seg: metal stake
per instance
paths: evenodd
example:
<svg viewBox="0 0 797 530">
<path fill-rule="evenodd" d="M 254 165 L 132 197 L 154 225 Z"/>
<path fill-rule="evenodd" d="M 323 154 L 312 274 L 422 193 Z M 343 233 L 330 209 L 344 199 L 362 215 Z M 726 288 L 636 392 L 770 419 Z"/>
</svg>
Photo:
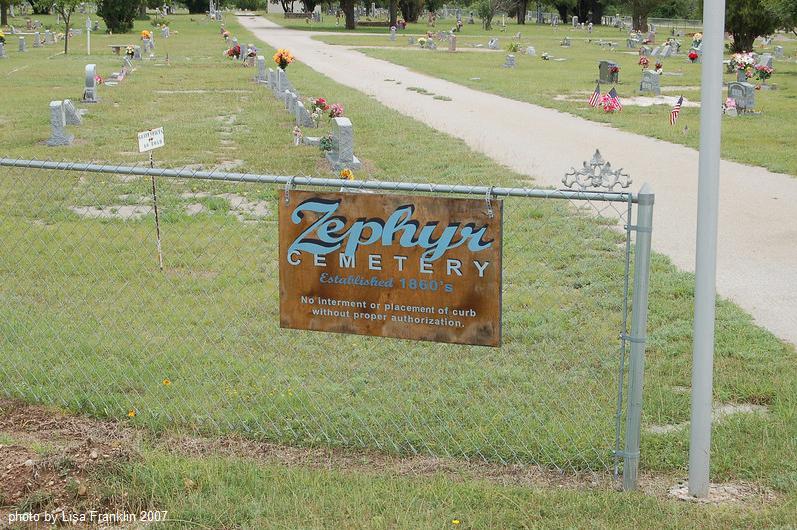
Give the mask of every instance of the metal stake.
<svg viewBox="0 0 797 530">
<path fill-rule="evenodd" d="M 655 196 L 650 185 L 644 184 L 638 195 L 638 203 L 634 260 L 635 259 L 632 310 L 631 336 L 625 338 L 630 342 L 628 403 L 623 473 L 623 487 L 625 491 L 636 489 L 640 454 L 642 398 L 647 319 L 653 207 Z"/>
<path fill-rule="evenodd" d="M 152 192 L 156 226 L 157 247 L 159 266 L 160 270 L 163 271 L 163 263 L 161 243 L 159 223 L 159 216 L 157 203 L 156 184 L 155 175 L 152 173 L 151 178 Z M 151 150 L 149 153 L 150 164 L 150 168 L 154 168 L 153 152 Z"/>
</svg>

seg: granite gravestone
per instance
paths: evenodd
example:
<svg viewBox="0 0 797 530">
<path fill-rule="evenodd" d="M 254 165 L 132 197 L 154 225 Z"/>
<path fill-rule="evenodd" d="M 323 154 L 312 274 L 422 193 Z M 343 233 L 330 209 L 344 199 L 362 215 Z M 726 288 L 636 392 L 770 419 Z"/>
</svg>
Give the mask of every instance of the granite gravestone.
<svg viewBox="0 0 797 530">
<path fill-rule="evenodd" d="M 508 54 L 506 57 L 505 62 L 502 66 L 505 68 L 514 68 L 516 63 L 516 59 L 514 54 Z"/>
<path fill-rule="evenodd" d="M 54 35 L 50 30 L 46 30 L 45 33 L 44 45 L 51 45 L 55 43 L 54 39 Z"/>
<path fill-rule="evenodd" d="M 266 66 L 265 57 L 259 54 L 256 59 L 257 67 L 257 74 L 254 80 L 259 83 L 263 83 L 266 82 Z"/>
<path fill-rule="evenodd" d="M 354 170 L 361 168 L 360 162 L 354 154 L 353 128 L 350 119 L 343 117 L 332 118 L 333 131 L 332 135 L 333 141 L 333 145 L 331 150 L 327 152 L 326 157 L 336 172 L 346 168 Z"/>
<path fill-rule="evenodd" d="M 783 46 L 775 46 L 774 50 L 774 54 L 775 58 L 782 59 L 784 58 L 784 50 Z"/>
<path fill-rule="evenodd" d="M 45 142 L 49 146 L 57 146 L 70 145 L 74 139 L 74 135 L 70 135 L 65 131 L 66 122 L 63 104 L 63 101 L 51 101 L 49 105 L 50 112 L 51 134 L 50 138 Z"/>
<path fill-rule="evenodd" d="M 642 70 L 642 77 L 639 90 L 643 93 L 648 92 L 652 93 L 657 96 L 661 94 L 660 85 L 660 75 L 649 69 Z"/>
<path fill-rule="evenodd" d="M 456 35 L 451 35 L 449 36 L 448 49 L 449 52 L 455 52 L 456 50 L 456 45 L 457 39 Z"/>
<path fill-rule="evenodd" d="M 618 68 L 617 64 L 611 61 L 606 60 L 602 60 L 599 64 L 599 82 L 608 84 L 617 83 L 619 82 L 619 72 L 613 72 L 612 69 Z"/>
<path fill-rule="evenodd" d="M 755 106 L 755 86 L 746 82 L 730 82 L 728 85 L 728 97 L 735 100 L 737 109 L 741 111 L 752 112 Z"/>
<path fill-rule="evenodd" d="M 395 27 L 391 27 L 390 30 L 389 40 L 392 41 L 396 41 L 396 29 Z"/>
<path fill-rule="evenodd" d="M 68 125 L 82 125 L 82 118 L 81 111 L 78 111 L 71 100 L 67 99 L 63 100 L 62 104 L 64 112 L 65 123 Z"/>
<path fill-rule="evenodd" d="M 498 40 L 497 38 L 491 38 L 488 42 L 488 48 L 492 50 L 496 50 L 499 49 L 499 45 Z"/>
<path fill-rule="evenodd" d="M 766 53 L 764 54 L 763 54 L 758 58 L 757 65 L 763 65 L 768 67 L 771 68 L 773 67 L 773 58 L 771 54 L 767 53 Z"/>
<path fill-rule="evenodd" d="M 26 52 L 26 44 L 25 37 L 21 35 L 18 39 L 18 43 L 19 49 L 18 47 L 19 52 Z"/>
<path fill-rule="evenodd" d="M 33 47 L 36 48 L 40 48 L 42 45 L 42 41 L 41 36 L 39 32 L 34 32 L 34 36 Z"/>
<path fill-rule="evenodd" d="M 1 41 L 0 44 L 0 59 L 5 58 L 6 58 L 5 50 L 4 45 Z"/>
<path fill-rule="evenodd" d="M 298 101 L 295 106 L 295 111 L 296 125 L 300 127 L 314 127 L 315 123 L 310 112 L 309 112 L 301 101 Z"/>
</svg>

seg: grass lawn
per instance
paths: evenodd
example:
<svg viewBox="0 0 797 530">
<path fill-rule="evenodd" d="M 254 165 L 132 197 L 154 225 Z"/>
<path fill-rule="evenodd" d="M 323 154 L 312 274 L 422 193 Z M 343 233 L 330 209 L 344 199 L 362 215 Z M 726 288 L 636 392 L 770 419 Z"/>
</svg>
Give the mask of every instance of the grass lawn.
<svg viewBox="0 0 797 530">
<path fill-rule="evenodd" d="M 158 180 L 166 272 L 160 274 L 155 265 L 152 215 L 132 220 L 82 218 L 69 207 L 100 207 L 114 215 L 122 206 L 148 206 L 149 180 L 97 174 L 53 173 L 4 169 L 0 174 L 0 238 L 5 244 L 0 263 L 0 378 L 4 394 L 102 417 L 121 418 L 153 432 L 196 431 L 210 435 L 228 432 L 301 446 L 343 446 L 399 455 L 415 453 L 603 472 L 611 465 L 623 262 L 622 238 L 599 220 L 578 214 L 566 203 L 509 200 L 505 202 L 504 347 L 493 349 L 278 330 L 276 206 L 283 190 L 260 186 L 163 179 Z M 123 85 L 100 87 L 101 102 L 91 106 L 73 147 L 49 148 L 42 144 L 49 134 L 48 101 L 60 98 L 80 99 L 86 57 L 79 37 L 66 58 L 52 47 L 16 54 L 12 36 L 9 58 L 0 62 L 0 77 L 12 85 L 0 110 L 2 156 L 142 164 L 147 160 L 136 149 L 136 131 L 163 125 L 167 146 L 155 152 L 156 164 L 172 168 L 189 164 L 285 175 L 330 175 L 316 147 L 291 147 L 293 122 L 268 90 L 251 82 L 254 72 L 222 58 L 224 46 L 217 27 L 198 16 L 175 16 L 172 39 L 156 39 L 158 58 L 140 63 Z M 218 526 L 214 513 L 253 527 L 260 515 L 306 523 L 306 514 L 332 513 L 332 522 L 356 527 L 363 520 L 382 526 L 445 526 L 456 516 L 474 526 L 519 526 L 538 510 L 564 517 L 562 526 L 611 525 L 622 507 L 663 524 L 678 516 L 684 525 L 740 520 L 743 526 L 758 526 L 758 511 L 703 510 L 639 496 L 531 490 L 446 481 L 250 466 L 243 461 L 168 459 L 155 452 L 113 475 L 128 488 L 184 515 Z M 750 316 L 725 301 L 719 303 L 715 381 L 717 402 L 765 405 L 767 414 L 740 414 L 721 421 L 713 432 L 713 481 L 752 481 L 775 491 L 778 499 L 767 513 L 785 525 L 787 505 L 797 496 L 797 380 L 795 351 L 752 323 Z M 298 63 L 289 67 L 290 80 L 302 94 L 342 103 L 355 126 L 356 152 L 365 165 L 358 178 L 528 186 L 528 180 L 469 150 L 464 143 L 400 116 L 364 95 L 338 85 Z M 693 276 L 677 272 L 663 256 L 654 257 L 643 421 L 648 426 L 688 421 Z M 688 431 L 643 434 L 643 470 L 670 476 L 684 474 Z M 105 45 L 136 41 L 135 35 L 93 36 L 91 60 L 105 78 L 122 64 Z M 196 494 L 184 495 L 175 479 L 181 473 L 221 477 Z M 265 214 L 235 214 L 239 198 L 264 205 Z M 243 44 L 254 39 L 230 20 L 226 25 Z M 289 484 L 277 494 L 263 482 Z M 191 216 L 185 208 L 199 204 L 201 212 Z"/>
<path fill-rule="evenodd" d="M 444 41 L 435 53 L 409 46 L 406 35 L 400 35 L 396 42 L 389 42 L 387 35 L 324 35 L 315 38 L 331 44 L 368 47 L 377 46 L 384 49 L 361 48 L 362 53 L 408 67 L 413 70 L 483 91 L 564 111 L 590 120 L 608 123 L 625 130 L 696 148 L 699 144 L 699 108 L 683 108 L 677 127 L 668 124 L 670 105 L 640 106 L 627 104 L 628 99 L 637 96 L 641 69 L 636 50 L 625 49 L 625 34 L 613 28 L 600 28 L 590 37 L 594 42 L 600 39 L 616 41 L 619 46 L 615 53 L 589 42 L 585 32 L 530 25 L 512 27 L 504 34 L 492 32 L 503 48 L 509 44 L 516 29 L 521 28 L 520 49 L 533 45 L 537 51 L 536 58 L 517 53 L 517 67 L 513 69 L 502 68 L 506 51 L 486 51 L 482 53 L 449 53 Z M 777 60 L 774 65 L 776 72 L 768 83 L 777 85 L 778 90 L 756 90 L 756 107 L 760 115 L 723 118 L 722 157 L 728 159 L 765 167 L 773 171 L 797 175 L 797 153 L 792 147 L 797 134 L 797 124 L 783 117 L 797 113 L 797 63 L 793 60 Z M 662 95 L 675 96 L 683 95 L 687 101 L 700 101 L 700 64 L 690 64 L 683 53 L 677 57 L 662 59 L 665 74 L 661 77 Z M 608 114 L 587 105 L 587 100 L 594 89 L 598 73 L 598 62 L 603 59 L 612 60 L 621 67 L 618 94 L 626 103 L 622 113 Z M 458 50 L 472 50 L 475 44 L 487 45 L 487 35 L 469 31 L 458 36 Z M 771 47 L 756 46 L 757 53 L 772 52 L 775 45 L 784 45 L 786 57 L 793 57 L 797 51 L 797 42 L 776 40 Z M 539 57 L 544 51 L 567 61 L 544 61 Z M 558 44 L 566 34 L 572 37 L 572 48 L 562 48 Z M 682 48 L 688 50 L 690 37 L 683 37 Z M 651 152 L 651 163 L 663 163 Z M 725 81 L 735 80 L 735 75 L 725 74 Z"/>
</svg>

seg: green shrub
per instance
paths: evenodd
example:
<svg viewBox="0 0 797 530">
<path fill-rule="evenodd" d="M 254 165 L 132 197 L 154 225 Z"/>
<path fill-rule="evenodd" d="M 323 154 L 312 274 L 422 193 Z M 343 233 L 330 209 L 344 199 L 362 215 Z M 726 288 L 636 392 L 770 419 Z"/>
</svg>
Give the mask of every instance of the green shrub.
<svg viewBox="0 0 797 530">
<path fill-rule="evenodd" d="M 114 33 L 126 33 L 133 29 L 133 22 L 138 12 L 139 8 L 140 0 L 100 0 L 97 6 L 97 15 L 103 19 L 109 32 Z"/>
</svg>

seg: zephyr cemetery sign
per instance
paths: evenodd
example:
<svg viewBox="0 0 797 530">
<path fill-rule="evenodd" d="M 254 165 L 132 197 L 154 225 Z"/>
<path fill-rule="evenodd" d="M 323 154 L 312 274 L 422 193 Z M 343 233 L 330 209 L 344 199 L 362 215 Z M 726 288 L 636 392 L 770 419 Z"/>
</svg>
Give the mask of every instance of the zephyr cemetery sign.
<svg viewBox="0 0 797 530">
<path fill-rule="evenodd" d="M 280 199 L 279 226 L 280 323 L 283 328 L 302 329 L 478 345 L 499 346 L 501 341 L 502 219 L 502 201 L 492 201 L 490 216 L 484 199 L 441 198 L 360 193 L 319 193 L 307 191 L 291 191 L 288 201 Z"/>
</svg>

